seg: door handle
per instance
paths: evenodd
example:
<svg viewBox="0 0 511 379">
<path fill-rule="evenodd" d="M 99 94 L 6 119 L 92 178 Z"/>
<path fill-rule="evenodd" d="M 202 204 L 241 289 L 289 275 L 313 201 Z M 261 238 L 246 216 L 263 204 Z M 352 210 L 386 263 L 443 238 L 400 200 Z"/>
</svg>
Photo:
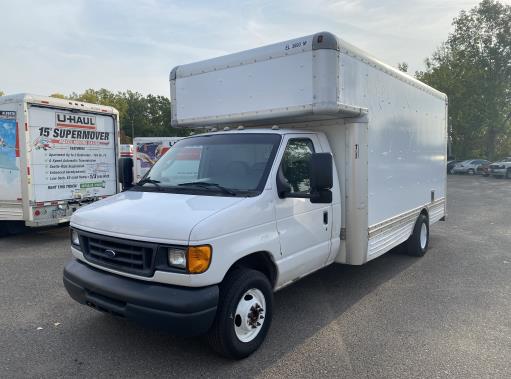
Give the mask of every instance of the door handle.
<svg viewBox="0 0 511 379">
<path fill-rule="evenodd" d="M 326 225 L 328 225 L 328 211 L 324 211 L 323 214 L 323 223 Z"/>
</svg>

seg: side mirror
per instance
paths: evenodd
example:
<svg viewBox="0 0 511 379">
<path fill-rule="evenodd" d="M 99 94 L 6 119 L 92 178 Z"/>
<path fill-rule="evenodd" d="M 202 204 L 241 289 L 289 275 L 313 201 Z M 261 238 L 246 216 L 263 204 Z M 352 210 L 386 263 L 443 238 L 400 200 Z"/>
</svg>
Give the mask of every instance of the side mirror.
<svg viewBox="0 0 511 379">
<path fill-rule="evenodd" d="M 314 153 L 311 158 L 310 171 L 310 178 L 311 192 L 310 201 L 313 203 L 332 203 L 332 193 L 330 190 L 333 185 L 333 161 L 331 153 Z"/>
<path fill-rule="evenodd" d="M 124 157 L 125 158 L 119 158 L 118 163 L 118 171 L 119 175 L 118 179 L 122 186 L 122 189 L 125 190 L 133 186 L 133 159 Z"/>
<path fill-rule="evenodd" d="M 279 198 L 285 198 L 287 193 L 291 192 L 291 187 L 289 183 L 285 177 L 283 173 L 282 166 L 280 166 L 277 173 L 277 181 L 276 179 L 277 190 Z"/>
</svg>

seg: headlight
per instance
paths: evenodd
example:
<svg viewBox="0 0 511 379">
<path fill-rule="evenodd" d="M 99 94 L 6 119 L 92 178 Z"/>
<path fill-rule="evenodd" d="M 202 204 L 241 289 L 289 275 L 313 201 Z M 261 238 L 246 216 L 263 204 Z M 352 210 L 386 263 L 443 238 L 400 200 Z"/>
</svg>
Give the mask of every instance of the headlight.
<svg viewBox="0 0 511 379">
<path fill-rule="evenodd" d="M 77 232 L 74 230 L 72 230 L 71 233 L 71 241 L 73 245 L 79 246 L 80 244 L 79 236 Z"/>
<path fill-rule="evenodd" d="M 177 248 L 168 248 L 168 263 L 170 266 L 185 269 L 186 267 L 186 250 Z"/>
<path fill-rule="evenodd" d="M 169 266 L 182 269 L 186 269 L 187 272 L 193 274 L 203 273 L 209 268 L 212 257 L 212 248 L 208 245 L 202 245 L 198 246 L 190 246 L 187 248 L 169 247 L 167 251 L 168 261 Z"/>
</svg>

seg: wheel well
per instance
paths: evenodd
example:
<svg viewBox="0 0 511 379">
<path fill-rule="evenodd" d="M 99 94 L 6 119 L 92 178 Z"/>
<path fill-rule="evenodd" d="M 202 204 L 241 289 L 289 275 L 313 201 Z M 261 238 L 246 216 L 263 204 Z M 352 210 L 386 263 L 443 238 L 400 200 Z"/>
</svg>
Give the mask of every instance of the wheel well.
<svg viewBox="0 0 511 379">
<path fill-rule="evenodd" d="M 423 208 L 420 213 L 421 214 L 423 214 L 428 220 L 428 224 L 429 222 L 429 214 L 427 209 L 425 208 Z"/>
<path fill-rule="evenodd" d="M 278 271 L 276 266 L 271 256 L 268 252 L 263 251 L 261 252 L 256 252 L 249 255 L 245 256 L 234 263 L 231 267 L 228 272 L 230 272 L 237 268 L 248 268 L 260 271 L 265 275 L 266 275 L 270 282 L 273 288 L 275 286 L 277 279 Z"/>
</svg>

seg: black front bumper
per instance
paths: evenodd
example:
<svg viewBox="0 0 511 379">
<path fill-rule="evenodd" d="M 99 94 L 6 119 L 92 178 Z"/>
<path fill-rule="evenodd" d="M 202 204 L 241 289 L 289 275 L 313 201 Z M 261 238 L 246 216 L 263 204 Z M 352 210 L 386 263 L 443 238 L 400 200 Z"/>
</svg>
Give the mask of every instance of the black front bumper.
<svg viewBox="0 0 511 379">
<path fill-rule="evenodd" d="M 174 286 L 127 278 L 96 269 L 74 259 L 64 267 L 63 281 L 66 289 L 72 298 L 80 303 L 88 305 L 98 310 L 110 313 L 148 326 L 166 330 L 178 335 L 198 335 L 206 333 L 213 323 L 216 312 L 219 294 L 219 289 L 217 285 L 198 288 Z"/>
</svg>

